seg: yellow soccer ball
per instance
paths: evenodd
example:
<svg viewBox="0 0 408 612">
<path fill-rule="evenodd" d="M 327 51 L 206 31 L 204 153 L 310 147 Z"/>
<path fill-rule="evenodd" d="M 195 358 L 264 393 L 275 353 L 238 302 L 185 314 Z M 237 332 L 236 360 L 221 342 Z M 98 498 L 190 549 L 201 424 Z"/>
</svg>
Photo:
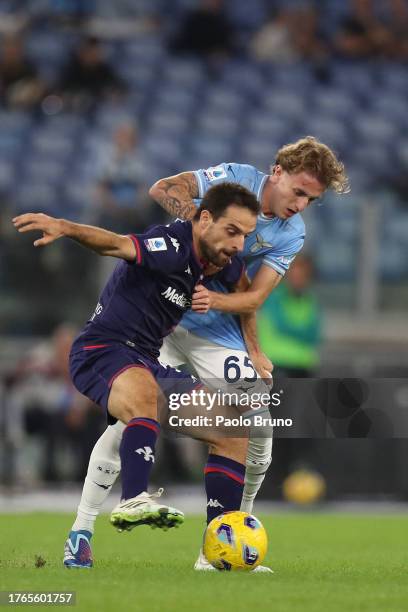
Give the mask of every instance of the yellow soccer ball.
<svg viewBox="0 0 408 612">
<path fill-rule="evenodd" d="M 297 470 L 285 479 L 283 486 L 283 494 L 286 500 L 299 505 L 308 505 L 319 502 L 324 496 L 326 491 L 326 487 L 324 479 L 320 474 L 306 470 Z"/>
<path fill-rule="evenodd" d="M 225 571 L 238 570 L 252 570 L 263 562 L 267 549 L 268 542 L 266 532 L 262 524 L 256 517 L 245 512 L 237 511 L 222 513 L 210 522 L 204 534 L 203 551 L 206 558 L 216 569 Z"/>
</svg>

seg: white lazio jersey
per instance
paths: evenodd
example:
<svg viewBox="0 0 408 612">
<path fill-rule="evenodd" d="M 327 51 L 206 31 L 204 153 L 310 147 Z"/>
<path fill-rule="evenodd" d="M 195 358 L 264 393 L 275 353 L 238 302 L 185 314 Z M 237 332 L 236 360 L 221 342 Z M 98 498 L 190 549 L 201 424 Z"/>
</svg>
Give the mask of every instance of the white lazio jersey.
<svg viewBox="0 0 408 612">
<path fill-rule="evenodd" d="M 267 218 L 261 213 L 258 217 L 256 228 L 246 239 L 243 254 L 249 278 L 253 278 L 260 266 L 266 265 L 276 270 L 279 274 L 284 275 L 290 264 L 304 244 L 305 228 L 301 215 L 297 214 L 286 220 L 275 218 Z M 181 325 L 186 329 L 192 331 L 196 335 L 222 346 L 242 350 L 246 350 L 240 327 L 239 317 L 212 310 L 205 315 L 197 314 L 191 311 L 187 312 L 181 320 Z M 196 202 L 198 207 L 206 191 L 214 185 L 227 181 L 242 185 L 255 194 L 260 201 L 263 188 L 268 176 L 258 170 L 252 166 L 233 163 L 223 163 L 217 166 L 194 172 L 199 186 L 199 198 Z M 219 282 L 211 281 L 207 286 L 214 291 L 227 293 L 227 289 Z"/>
</svg>

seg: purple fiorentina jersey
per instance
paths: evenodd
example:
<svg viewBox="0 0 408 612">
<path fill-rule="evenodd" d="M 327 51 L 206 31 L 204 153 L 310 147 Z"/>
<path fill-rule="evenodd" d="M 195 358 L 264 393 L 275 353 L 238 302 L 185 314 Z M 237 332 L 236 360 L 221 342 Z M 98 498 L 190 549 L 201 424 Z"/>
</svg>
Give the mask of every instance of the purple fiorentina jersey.
<svg viewBox="0 0 408 612">
<path fill-rule="evenodd" d="M 149 356 L 158 357 L 163 337 L 171 332 L 191 305 L 191 297 L 196 284 L 203 281 L 203 266 L 195 253 L 192 237 L 192 224 L 188 221 L 178 221 L 167 225 L 151 226 L 144 234 L 130 235 L 135 245 L 136 256 L 133 262 L 121 260 L 111 275 L 100 297 L 94 313 L 77 339 L 109 340 L 117 340 Z M 238 256 L 220 272 L 210 278 L 219 280 L 227 286 L 234 286 L 242 275 L 244 264 Z"/>
</svg>

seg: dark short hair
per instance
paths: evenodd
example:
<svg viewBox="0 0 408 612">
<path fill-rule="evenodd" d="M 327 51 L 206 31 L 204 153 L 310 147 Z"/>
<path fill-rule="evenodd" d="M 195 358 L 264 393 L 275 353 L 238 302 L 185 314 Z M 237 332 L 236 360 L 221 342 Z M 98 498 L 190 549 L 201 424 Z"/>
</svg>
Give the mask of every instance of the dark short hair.
<svg viewBox="0 0 408 612">
<path fill-rule="evenodd" d="M 209 211 L 215 221 L 222 217 L 229 206 L 234 205 L 250 210 L 254 215 L 258 215 L 260 211 L 260 205 L 255 195 L 243 186 L 232 182 L 224 182 L 210 188 L 205 194 L 198 209 L 195 214 L 194 219 L 195 221 L 199 220 L 202 211 L 205 210 Z"/>
</svg>

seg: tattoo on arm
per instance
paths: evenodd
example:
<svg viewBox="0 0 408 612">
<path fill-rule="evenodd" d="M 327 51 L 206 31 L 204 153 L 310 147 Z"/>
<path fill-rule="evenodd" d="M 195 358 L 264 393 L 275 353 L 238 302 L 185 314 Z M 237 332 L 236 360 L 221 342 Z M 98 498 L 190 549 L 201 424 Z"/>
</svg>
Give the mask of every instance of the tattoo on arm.
<svg viewBox="0 0 408 612">
<path fill-rule="evenodd" d="M 193 173 L 187 172 L 176 176 L 160 180 L 157 184 L 157 188 L 154 193 L 154 197 L 159 204 L 171 215 L 184 219 L 191 219 L 197 210 L 192 198 L 198 197 L 198 190 L 197 181 Z"/>
</svg>

